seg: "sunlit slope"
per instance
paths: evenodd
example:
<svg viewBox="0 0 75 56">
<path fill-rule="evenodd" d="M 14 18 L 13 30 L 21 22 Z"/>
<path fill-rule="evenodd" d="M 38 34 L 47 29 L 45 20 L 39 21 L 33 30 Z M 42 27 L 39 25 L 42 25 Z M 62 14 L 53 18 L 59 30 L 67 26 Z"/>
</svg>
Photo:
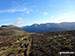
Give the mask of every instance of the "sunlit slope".
<svg viewBox="0 0 75 56">
<path fill-rule="evenodd" d="M 21 29 L 15 26 L 4 26 L 0 28 L 0 56 L 16 56 L 14 55 L 19 56 L 29 56 L 29 55 L 31 51 L 31 44 L 32 40 L 29 36 L 29 33 L 28 33 L 24 31 L 20 30 Z"/>
</svg>

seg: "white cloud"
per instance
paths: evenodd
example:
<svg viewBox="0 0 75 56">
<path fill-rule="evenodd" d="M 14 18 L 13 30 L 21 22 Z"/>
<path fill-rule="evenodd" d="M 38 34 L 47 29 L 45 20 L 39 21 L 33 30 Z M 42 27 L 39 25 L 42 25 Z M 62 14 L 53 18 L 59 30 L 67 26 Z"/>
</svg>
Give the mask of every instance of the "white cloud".
<svg viewBox="0 0 75 56">
<path fill-rule="evenodd" d="M 31 11 L 26 11 L 26 14 L 29 14 L 30 12 Z"/>
<path fill-rule="evenodd" d="M 14 22 L 14 24 L 18 24 L 16 25 L 23 23 L 24 22 L 23 18 L 19 17 L 18 19 L 17 17 L 18 21 Z"/>
<path fill-rule="evenodd" d="M 1 20 L 0 21 L 1 22 L 10 21 L 7 19 L 3 19 Z"/>
<path fill-rule="evenodd" d="M 51 16 L 51 19 L 55 17 L 53 16 Z"/>
<path fill-rule="evenodd" d="M 68 18 L 72 19 L 70 18 L 75 18 L 75 14 L 61 14 L 63 15 L 59 15 L 59 16 L 55 18 L 58 19 L 70 19 Z"/>
<path fill-rule="evenodd" d="M 44 16 L 48 14 L 48 12 L 43 12 L 43 14 Z"/>
<path fill-rule="evenodd" d="M 75 22 L 75 13 L 62 13 L 64 14 L 60 14 L 53 17 L 52 15 L 51 18 L 52 20 L 50 21 L 58 23 L 63 22 Z"/>
<path fill-rule="evenodd" d="M 26 14 L 30 14 L 32 12 L 36 12 L 36 5 L 30 3 L 33 3 L 31 2 L 25 2 L 25 0 L 23 0 L 23 3 L 21 3 L 17 1 L 13 1 L 11 7 L 9 9 L 1 10 L 0 9 L 0 13 L 10 13 L 21 12 L 21 14 L 24 14 L 22 15 Z M 30 6 L 29 7 L 29 5 L 30 5 Z"/>
<path fill-rule="evenodd" d="M 4 10 L 0 10 L 0 13 L 11 13 L 18 12 L 22 12 L 27 11 L 27 8 L 22 8 L 24 9 L 12 9 Z"/>
<path fill-rule="evenodd" d="M 0 13 L 11 13 L 20 12 L 24 13 L 24 11 L 27 15 L 28 14 L 31 12 L 26 8 L 22 8 L 24 9 L 12 9 L 4 10 L 0 10 Z"/>
<path fill-rule="evenodd" d="M 22 13 L 22 15 L 26 14 L 30 14 L 30 11 L 26 11 Z"/>
</svg>

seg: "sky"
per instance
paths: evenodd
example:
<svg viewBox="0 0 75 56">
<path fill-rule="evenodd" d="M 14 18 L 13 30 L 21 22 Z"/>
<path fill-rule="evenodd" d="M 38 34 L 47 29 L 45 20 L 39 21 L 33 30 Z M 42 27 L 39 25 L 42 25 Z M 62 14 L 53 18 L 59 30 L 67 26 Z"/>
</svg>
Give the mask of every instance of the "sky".
<svg viewBox="0 0 75 56">
<path fill-rule="evenodd" d="M 21 26 L 31 25 L 37 23 L 37 24 L 46 23 L 53 23 L 68 22 L 75 22 L 75 0 L 0 0 L 0 26 L 3 25 L 14 25 L 22 27 Z"/>
</svg>

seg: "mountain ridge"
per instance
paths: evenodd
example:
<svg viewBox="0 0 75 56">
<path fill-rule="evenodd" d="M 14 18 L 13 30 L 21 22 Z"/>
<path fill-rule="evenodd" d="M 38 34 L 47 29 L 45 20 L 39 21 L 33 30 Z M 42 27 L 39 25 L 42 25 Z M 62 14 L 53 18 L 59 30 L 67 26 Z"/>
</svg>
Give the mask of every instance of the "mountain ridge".
<svg viewBox="0 0 75 56">
<path fill-rule="evenodd" d="M 60 31 L 71 30 L 75 30 L 75 22 L 63 22 L 61 23 L 51 23 L 39 24 L 33 24 L 29 26 L 25 26 L 21 28 L 23 30 L 29 32 L 43 32 L 56 31 Z"/>
</svg>

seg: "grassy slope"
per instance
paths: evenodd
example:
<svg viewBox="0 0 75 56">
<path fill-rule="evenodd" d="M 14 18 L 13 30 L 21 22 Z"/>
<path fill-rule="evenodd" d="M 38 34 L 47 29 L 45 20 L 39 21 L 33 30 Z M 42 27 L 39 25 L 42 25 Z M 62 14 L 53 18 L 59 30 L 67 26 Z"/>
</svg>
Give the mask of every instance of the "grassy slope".
<svg viewBox="0 0 75 56">
<path fill-rule="evenodd" d="M 0 32 L 0 56 L 59 56 L 58 53 L 58 52 L 63 51 L 75 51 L 75 47 L 74 49 L 75 45 L 75 38 L 70 38 L 73 36 L 75 36 L 75 31 L 71 31 L 59 32 L 50 32 L 36 33 L 31 33 L 25 32 L 14 26 L 8 26 L 10 27 L 6 27 L 0 28 L 1 29 Z"/>
<path fill-rule="evenodd" d="M 72 38 L 72 36 L 75 36 L 75 31 L 66 31 L 64 32 L 49 32 L 39 33 L 33 34 L 32 33 L 31 38 L 33 38 L 33 52 L 34 56 L 61 56 L 57 54 L 59 53 L 58 52 L 66 51 L 70 51 L 75 52 L 75 38 Z"/>
<path fill-rule="evenodd" d="M 22 56 L 26 55 L 29 56 L 29 54 L 31 50 L 31 44 L 32 40 L 33 39 L 29 38 L 29 33 L 25 32 L 14 26 L 9 26 L 7 27 L 2 27 L 0 31 L 0 56 L 12 56 L 10 55 L 14 56 L 14 55 L 18 56 Z"/>
</svg>

